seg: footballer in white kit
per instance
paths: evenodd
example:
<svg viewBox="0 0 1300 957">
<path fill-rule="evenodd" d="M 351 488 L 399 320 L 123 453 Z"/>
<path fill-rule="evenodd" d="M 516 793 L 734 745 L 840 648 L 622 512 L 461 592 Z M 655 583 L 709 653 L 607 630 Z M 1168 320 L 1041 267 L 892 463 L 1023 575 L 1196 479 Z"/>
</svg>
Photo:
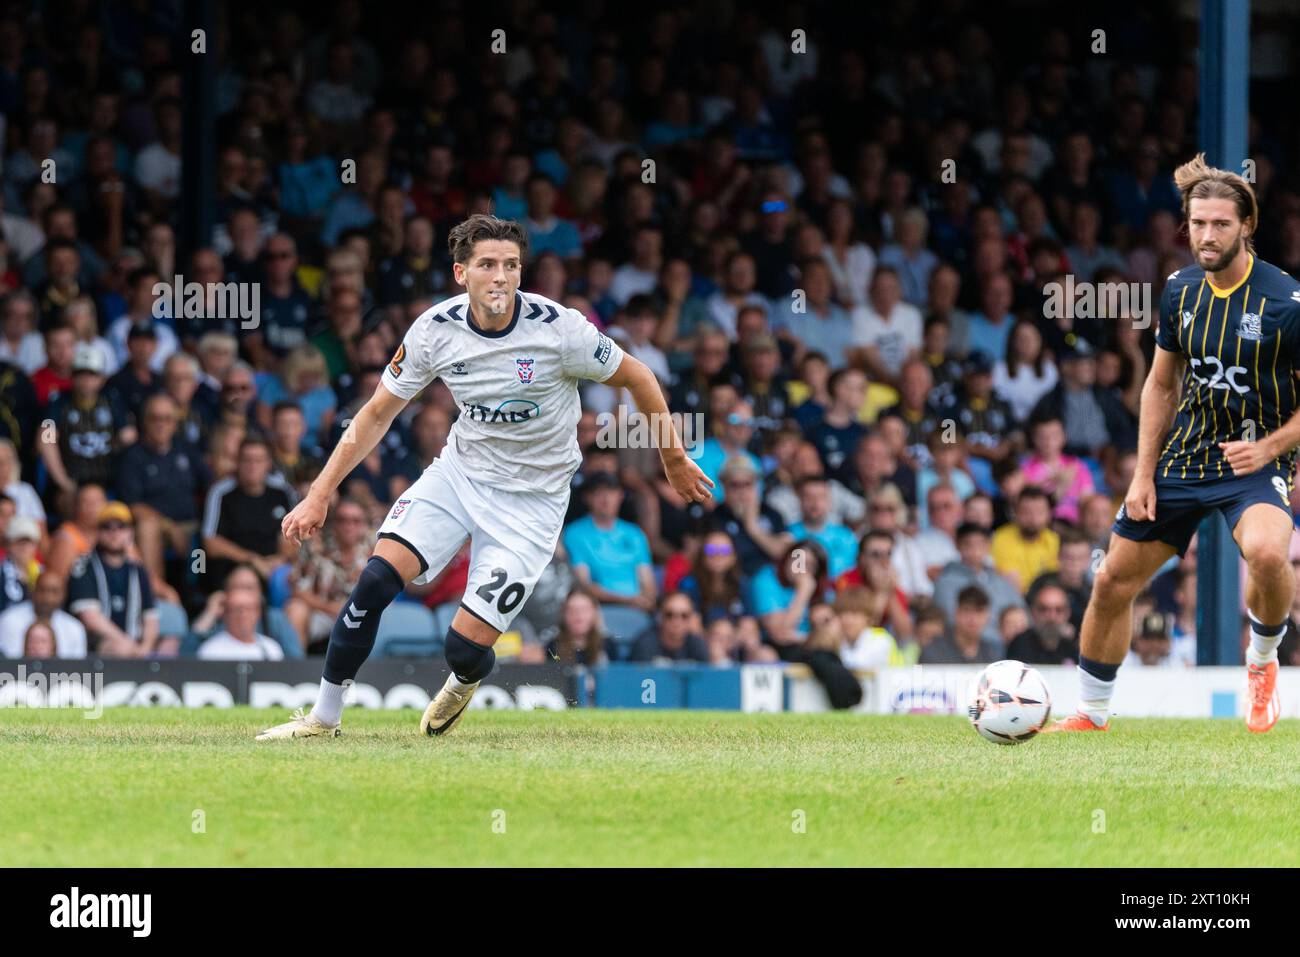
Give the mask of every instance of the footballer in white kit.
<svg viewBox="0 0 1300 957">
<path fill-rule="evenodd" d="M 687 456 L 653 373 L 592 325 L 580 312 L 518 288 L 527 242 L 526 232 L 516 223 L 477 213 L 453 229 L 449 238 L 456 280 L 467 292 L 434 305 L 410 326 L 369 402 L 359 411 L 305 498 L 283 520 L 284 535 L 299 544 L 322 527 L 334 489 L 378 443 L 398 413 L 434 379 L 443 379 L 459 409 L 443 452 L 394 503 L 380 529 L 375 550 L 331 630 L 320 694 L 314 708 L 258 735 L 258 740 L 338 735 L 345 691 L 372 649 L 382 613 L 409 582 L 424 583 L 436 577 L 469 537 L 471 544 L 469 583 L 446 638 L 445 653 L 452 673 L 421 719 L 421 729 L 432 736 L 448 732 L 459 722 L 477 686 L 494 666 L 493 643 L 509 626 L 553 556 L 567 510 L 571 477 L 582 462 L 575 431 L 581 412 L 577 384 L 585 379 L 628 389 L 640 412 L 651 416 L 667 478 L 686 502 L 708 500 L 712 484 Z"/>
</svg>

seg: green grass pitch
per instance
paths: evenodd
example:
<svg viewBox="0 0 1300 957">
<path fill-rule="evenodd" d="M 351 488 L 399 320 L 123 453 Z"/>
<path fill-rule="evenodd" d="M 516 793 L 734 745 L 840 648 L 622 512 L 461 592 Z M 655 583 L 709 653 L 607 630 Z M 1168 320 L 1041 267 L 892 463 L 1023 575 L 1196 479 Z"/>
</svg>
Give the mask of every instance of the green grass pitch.
<svg viewBox="0 0 1300 957">
<path fill-rule="evenodd" d="M 1167 866 L 1300 865 L 1294 798 L 1300 787 L 1300 722 L 1286 720 L 1265 737 L 1252 735 L 1237 721 L 1116 719 L 1111 733 L 1041 737 L 1017 748 L 986 744 L 961 718 L 627 711 L 473 712 L 445 739 L 419 736 L 416 712 L 347 712 L 341 738 L 255 744 L 252 734 L 287 715 L 238 707 L 230 710 L 117 709 L 88 721 L 77 710 L 0 711 L 0 817 L 4 824 L 0 866 L 495 865 L 910 865 Z"/>
</svg>

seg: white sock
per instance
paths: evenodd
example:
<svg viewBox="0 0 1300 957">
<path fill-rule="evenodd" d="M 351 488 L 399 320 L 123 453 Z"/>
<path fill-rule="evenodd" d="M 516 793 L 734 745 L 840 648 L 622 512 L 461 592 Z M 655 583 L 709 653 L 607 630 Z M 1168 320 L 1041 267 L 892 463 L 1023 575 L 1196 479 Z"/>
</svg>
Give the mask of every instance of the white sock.
<svg viewBox="0 0 1300 957">
<path fill-rule="evenodd" d="M 1277 633 L 1273 635 L 1261 634 L 1261 629 L 1270 630 L 1253 613 L 1249 613 L 1251 624 L 1251 640 L 1247 649 L 1246 658 L 1248 664 L 1261 667 L 1278 660 L 1277 649 L 1286 633 L 1286 621 L 1276 629 Z"/>
<path fill-rule="evenodd" d="M 318 699 L 311 712 L 321 723 L 328 725 L 336 725 L 340 723 L 346 694 L 350 687 L 351 683 L 343 684 L 333 684 L 322 677 Z"/>
<path fill-rule="evenodd" d="M 480 682 L 475 682 L 469 683 L 463 682 L 453 673 L 449 675 L 445 687 L 459 694 L 462 694 L 477 687 Z"/>
<path fill-rule="evenodd" d="M 1104 681 L 1090 674 L 1079 667 L 1078 671 L 1080 682 L 1080 699 L 1079 712 L 1087 716 L 1096 726 L 1100 727 L 1106 724 L 1109 712 L 1109 704 L 1116 680 Z"/>
</svg>

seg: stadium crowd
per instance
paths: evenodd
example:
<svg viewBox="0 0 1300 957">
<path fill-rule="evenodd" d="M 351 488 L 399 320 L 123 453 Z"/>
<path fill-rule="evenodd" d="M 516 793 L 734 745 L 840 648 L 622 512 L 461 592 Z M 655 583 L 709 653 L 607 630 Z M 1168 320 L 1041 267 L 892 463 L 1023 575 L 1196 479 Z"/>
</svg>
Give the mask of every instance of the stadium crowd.
<svg viewBox="0 0 1300 957">
<path fill-rule="evenodd" d="M 445 385 L 434 382 L 344 485 L 322 534 L 297 551 L 279 534 L 280 519 L 310 484 L 413 320 L 456 288 L 445 243 L 449 228 L 472 211 L 524 222 L 530 241 L 523 286 L 580 311 L 658 374 L 672 409 L 698 425 L 697 463 L 716 483 L 714 502 L 685 508 L 664 480 L 655 450 L 619 447 L 608 438 L 629 400 L 603 385 L 586 384 L 570 513 L 559 552 L 497 654 L 522 660 L 806 661 L 812 666 L 1072 660 L 1093 571 L 1135 465 L 1136 411 L 1164 277 L 1190 262 L 1170 169 L 1196 151 L 1194 50 L 1160 42 L 1159 17 L 1134 16 L 1108 56 L 1089 55 L 1090 26 L 1041 28 L 1034 42 L 995 45 L 984 6 L 956 1 L 878 11 L 770 14 L 729 2 L 664 7 L 625 22 L 600 1 L 571 18 L 518 2 L 504 54 L 490 51 L 491 27 L 452 2 L 394 31 L 356 1 L 221 9 L 215 231 L 208 246 L 180 250 L 182 40 L 177 3 L 4 5 L 0 17 L 0 112 L 5 116 L 0 267 L 0 655 L 278 657 L 320 653 L 391 503 L 441 451 L 457 410 Z M 1295 129 L 1263 86 L 1251 127 L 1262 257 L 1300 270 L 1300 198 Z M 1136 607 L 1132 661 L 1151 666 L 1195 665 L 1196 547 L 1159 574 Z M 1100 317 L 1048 309 L 1045 285 L 1145 283 L 1151 306 Z M 465 588 L 468 548 L 437 579 L 402 596 L 437 617 Z M 258 295 L 251 318 L 222 308 L 221 283 Z M 203 283 L 197 303 L 160 289 Z M 1294 622 L 1281 661 L 1300 665 Z M 791 29 L 807 29 L 804 48 L 792 53 Z"/>
</svg>

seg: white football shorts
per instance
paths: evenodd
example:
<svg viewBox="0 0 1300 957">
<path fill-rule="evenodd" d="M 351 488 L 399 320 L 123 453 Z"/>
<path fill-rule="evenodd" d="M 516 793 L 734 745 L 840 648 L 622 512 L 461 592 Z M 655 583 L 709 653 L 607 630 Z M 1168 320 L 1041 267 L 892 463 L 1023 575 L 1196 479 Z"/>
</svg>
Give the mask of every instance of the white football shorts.
<svg viewBox="0 0 1300 957">
<path fill-rule="evenodd" d="M 471 539 L 470 570 L 462 604 L 467 610 L 500 631 L 506 631 L 552 559 L 561 534 L 569 498 L 568 489 L 561 494 L 504 490 L 477 483 L 463 472 L 455 457 L 446 450 L 402 493 L 381 525 L 378 536 L 403 543 L 421 559 L 421 574 L 414 581 L 420 585 L 435 578 L 458 552 L 467 537 Z"/>
</svg>

